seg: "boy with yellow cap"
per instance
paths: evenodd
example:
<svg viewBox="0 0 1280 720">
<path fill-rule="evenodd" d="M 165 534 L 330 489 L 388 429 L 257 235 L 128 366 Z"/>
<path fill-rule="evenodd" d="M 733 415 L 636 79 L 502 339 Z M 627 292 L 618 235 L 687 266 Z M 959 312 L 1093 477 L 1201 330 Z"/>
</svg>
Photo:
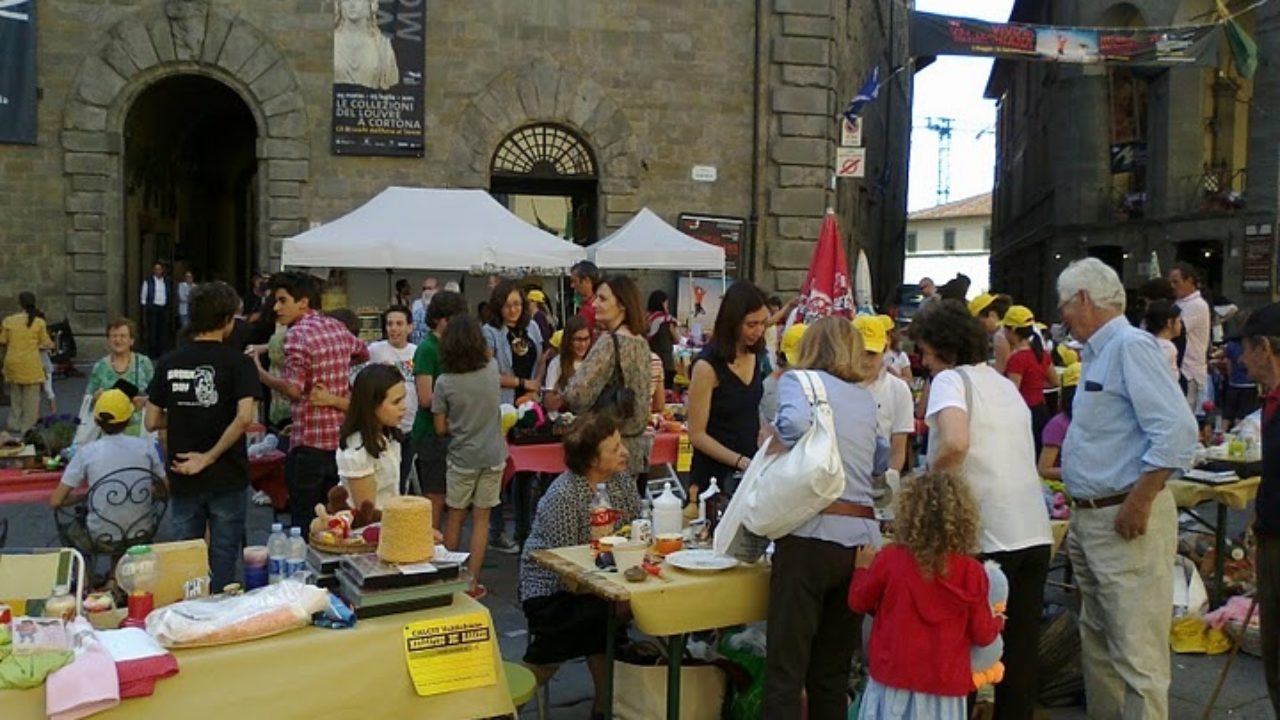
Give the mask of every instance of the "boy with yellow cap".
<svg viewBox="0 0 1280 720">
<path fill-rule="evenodd" d="M 1013 304 L 1010 296 L 1003 294 L 995 294 L 983 293 L 967 303 L 970 314 L 979 320 L 990 338 L 991 347 L 990 356 L 994 368 L 999 374 L 1004 374 L 1006 364 L 1011 353 L 1011 348 L 1002 331 L 1001 322 L 1005 314 Z"/>
<path fill-rule="evenodd" d="M 884 362 L 883 355 L 889 346 L 885 325 L 879 318 L 870 316 L 857 316 L 852 323 L 864 342 L 863 371 L 866 379 L 860 384 L 871 393 L 877 404 L 877 435 L 888 440 L 890 447 L 890 487 L 896 485 L 896 476 L 905 465 L 910 435 L 915 431 L 912 391 L 906 382 L 889 371 Z"/>
<path fill-rule="evenodd" d="M 761 423 L 772 424 L 776 418 L 778 402 L 778 380 L 788 367 L 794 367 L 800 360 L 800 347 L 807 325 L 800 323 L 794 323 L 786 329 L 781 338 L 773 372 L 762 382 L 763 392 L 760 408 Z"/>
<path fill-rule="evenodd" d="M 76 548 L 88 551 L 95 540 L 115 542 L 153 528 L 143 526 L 148 520 L 151 493 L 140 489 L 164 477 L 165 473 L 154 442 L 124 434 L 136 409 L 126 394 L 118 389 L 110 389 L 101 393 L 94 405 L 93 412 L 95 422 L 102 431 L 102 437 L 79 448 L 63 473 L 61 482 L 50 497 L 50 506 L 57 507 L 80 498 L 71 498 L 73 491 L 87 484 L 90 495 L 105 481 L 111 484 L 98 492 L 109 492 L 113 498 L 121 498 L 123 502 L 91 502 L 84 526 L 72 528 L 68 533 Z M 137 498 L 146 498 L 146 502 L 139 502 Z"/>
</svg>

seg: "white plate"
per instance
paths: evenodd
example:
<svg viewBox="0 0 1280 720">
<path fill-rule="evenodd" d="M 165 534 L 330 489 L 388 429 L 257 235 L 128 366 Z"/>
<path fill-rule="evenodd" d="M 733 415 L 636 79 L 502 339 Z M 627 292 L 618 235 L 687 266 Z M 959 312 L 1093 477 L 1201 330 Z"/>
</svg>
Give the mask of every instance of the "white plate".
<svg viewBox="0 0 1280 720">
<path fill-rule="evenodd" d="M 666 556 L 665 562 L 674 567 L 684 570 L 698 572 L 716 572 L 737 567 L 738 561 L 733 558 L 717 554 L 712 550 L 700 549 L 698 550 L 681 550 Z"/>
</svg>

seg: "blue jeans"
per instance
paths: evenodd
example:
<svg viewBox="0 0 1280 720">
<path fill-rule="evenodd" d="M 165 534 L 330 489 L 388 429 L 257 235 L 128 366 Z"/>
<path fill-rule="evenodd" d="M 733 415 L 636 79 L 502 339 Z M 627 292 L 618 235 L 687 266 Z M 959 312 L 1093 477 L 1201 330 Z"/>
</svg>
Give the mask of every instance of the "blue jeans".
<svg viewBox="0 0 1280 720">
<path fill-rule="evenodd" d="M 172 514 L 171 521 L 176 538 L 180 540 L 203 539 L 207 528 L 209 533 L 209 561 L 211 573 L 211 591 L 220 592 L 225 585 L 236 581 L 236 566 L 245 534 L 246 506 L 245 490 L 199 493 L 173 497 L 171 505 Z"/>
</svg>

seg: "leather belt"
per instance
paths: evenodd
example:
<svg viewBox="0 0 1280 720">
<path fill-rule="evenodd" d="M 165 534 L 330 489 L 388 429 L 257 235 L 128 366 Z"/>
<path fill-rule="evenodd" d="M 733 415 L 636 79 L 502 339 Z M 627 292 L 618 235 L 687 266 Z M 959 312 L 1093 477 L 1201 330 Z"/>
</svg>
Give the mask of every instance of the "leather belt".
<svg viewBox="0 0 1280 720">
<path fill-rule="evenodd" d="M 859 504 L 849 501 L 841 500 L 837 500 L 822 510 L 821 514 L 826 515 L 833 515 L 874 520 L 876 517 L 874 508 L 869 506 Z"/>
<path fill-rule="evenodd" d="M 1071 505 L 1076 508 L 1101 509 L 1111 507 L 1122 504 L 1128 497 L 1130 493 L 1127 491 L 1119 494 L 1090 499 L 1073 499 Z"/>
</svg>

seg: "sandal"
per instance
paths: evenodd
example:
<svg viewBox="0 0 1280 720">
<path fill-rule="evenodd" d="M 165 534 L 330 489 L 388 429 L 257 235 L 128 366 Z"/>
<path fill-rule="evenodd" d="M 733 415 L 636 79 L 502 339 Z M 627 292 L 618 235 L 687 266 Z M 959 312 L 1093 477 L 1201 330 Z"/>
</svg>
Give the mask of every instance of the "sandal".
<svg viewBox="0 0 1280 720">
<path fill-rule="evenodd" d="M 466 591 L 466 594 L 474 600 L 480 600 L 487 596 L 487 588 L 481 584 L 475 584 L 471 589 Z"/>
</svg>

